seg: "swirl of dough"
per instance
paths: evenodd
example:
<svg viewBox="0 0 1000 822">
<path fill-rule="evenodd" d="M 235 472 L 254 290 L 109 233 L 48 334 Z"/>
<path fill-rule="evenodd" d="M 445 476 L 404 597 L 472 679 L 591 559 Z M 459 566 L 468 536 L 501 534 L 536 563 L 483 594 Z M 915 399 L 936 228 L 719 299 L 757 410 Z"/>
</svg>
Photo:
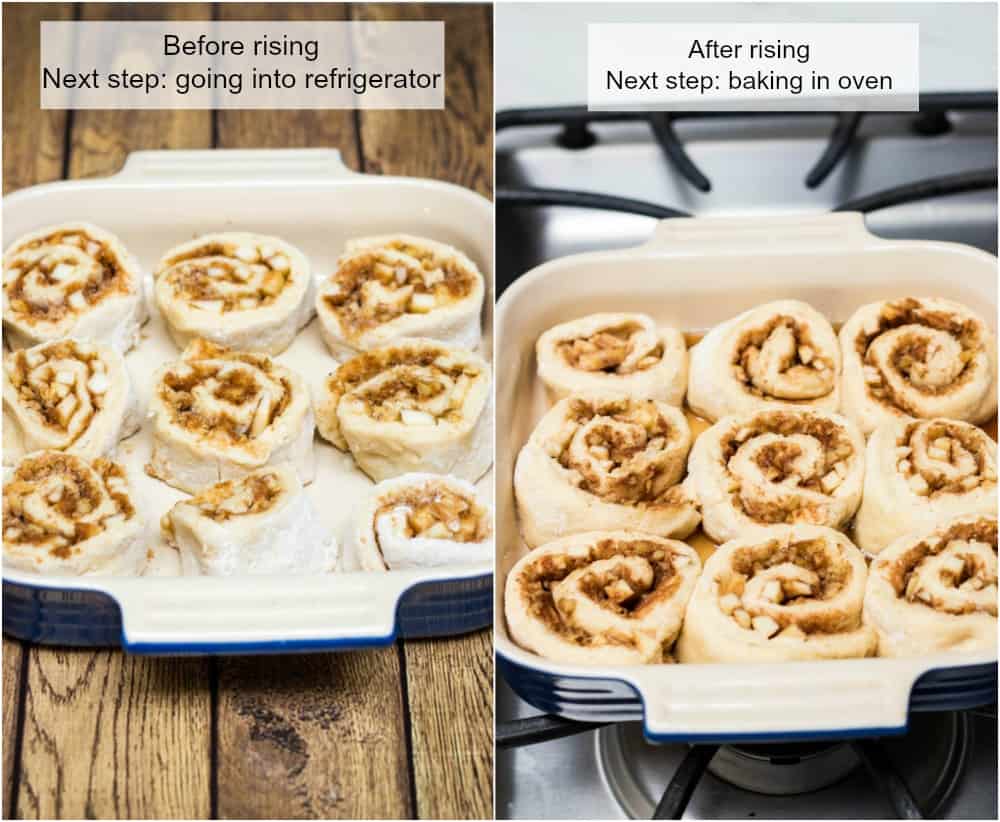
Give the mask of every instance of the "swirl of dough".
<svg viewBox="0 0 1000 822">
<path fill-rule="evenodd" d="M 137 399 L 122 355 L 108 347 L 72 339 L 64 339 L 13 352 L 4 357 L 3 397 L 4 401 L 4 464 L 11 465 L 27 453 L 40 450 L 65 451 L 89 459 L 101 456 L 113 456 L 119 441 L 137 431 L 140 423 Z"/>
<path fill-rule="evenodd" d="M 982 424 L 994 415 L 997 408 L 997 342 L 983 319 L 960 303 L 934 298 L 910 298 L 864 305 L 843 326 L 839 335 L 843 356 L 843 413 L 856 422 L 866 435 L 882 424 L 902 418 L 946 418 Z"/>
<path fill-rule="evenodd" d="M 361 354 L 343 364 L 326 380 L 317 401 L 316 411 L 319 434 L 343 451 L 349 449 L 360 468 L 377 482 L 414 471 L 454 475 L 473 482 L 487 471 L 492 462 L 492 416 L 489 365 L 479 356 L 467 351 L 452 349 L 432 340 L 416 339 Z"/>
<path fill-rule="evenodd" d="M 479 345 L 481 333 L 480 314 L 484 297 L 484 279 L 475 264 L 465 255 L 451 246 L 418 237 L 396 235 L 350 240 L 335 273 L 320 288 L 315 302 L 323 337 L 334 356 L 340 359 L 406 339 L 425 338 L 437 340 L 451 347 L 472 350 Z"/>
<path fill-rule="evenodd" d="M 586 532 L 563 538 L 534 549 L 516 563 L 507 576 L 505 591 L 505 614 L 510 635 L 521 646 L 548 659 L 573 664 L 617 665 L 671 662 L 670 652 L 684 619 L 685 609 L 702 567 L 696 551 L 683 542 L 630 531 Z"/>
<path fill-rule="evenodd" d="M 20 237 L 6 251 L 3 258 L 3 323 L 8 343 L 14 350 L 66 337 L 103 343 L 124 354 L 138 342 L 140 325 L 147 319 L 143 298 L 141 269 L 118 238 L 101 228 L 85 223 L 66 223 L 45 228 Z"/>
<path fill-rule="evenodd" d="M 688 363 L 686 344 L 682 333 L 674 328 L 656 326 L 651 318 L 643 314 L 603 313 L 588 316 L 555 326 L 541 335 L 536 345 L 539 378 L 547 385 L 552 397 L 557 400 L 574 393 L 589 391 L 618 392 L 661 401 L 678 406 L 682 405 L 687 383 Z"/>
<path fill-rule="evenodd" d="M 691 350 L 688 403 L 695 413 L 713 422 L 724 416 L 784 407 L 809 408 L 836 412 L 840 403 L 838 381 L 841 359 L 836 336 L 828 320 L 805 302 L 786 300 L 761 305 L 713 328 Z"/>
<path fill-rule="evenodd" d="M 378 483 L 358 509 L 352 534 L 354 556 L 363 570 L 374 571 L 432 567 L 453 564 L 490 563 L 493 558 L 492 510 L 479 498 L 472 484 L 458 478 L 422 473 L 410 473 Z"/>
<path fill-rule="evenodd" d="M 531 548 L 574 532 L 629 529 L 666 537 L 686 538 L 697 526 L 700 518 L 693 500 L 680 483 L 691 444 L 691 431 L 682 411 L 664 402 L 629 397 L 625 395 L 590 392 L 570 396 L 558 402 L 539 423 L 519 455 L 513 478 L 523 538 Z"/>
<path fill-rule="evenodd" d="M 863 555 L 843 534 L 823 526 L 797 525 L 754 528 L 718 548 L 708 559 L 689 604 L 684 626 L 676 644 L 679 662 L 767 662 L 874 656 L 877 642 L 874 630 L 861 619 L 867 571 Z"/>
<path fill-rule="evenodd" d="M 865 443 L 861 434 L 849 420 L 836 414 L 814 410 L 787 409 L 723 418 L 700 436 L 692 449 L 687 484 L 701 507 L 705 532 L 718 543 L 735 538 L 751 526 L 802 523 L 841 528 L 851 519 L 860 504 L 864 474 Z"/>
<path fill-rule="evenodd" d="M 964 514 L 906 534 L 884 549 L 871 565 L 865 598 L 865 615 L 877 632 L 879 656 L 887 657 L 910 656 L 945 651 L 970 651 L 995 649 L 997 644 L 997 520 L 995 516 Z"/>
<path fill-rule="evenodd" d="M 171 249 L 159 262 L 154 272 L 156 300 L 175 342 L 183 349 L 193 338 L 201 337 L 230 348 L 276 354 L 285 350 L 313 315 L 315 287 L 308 260 L 299 250 L 278 238 L 248 233 L 233 232 L 206 235 Z"/>
<path fill-rule="evenodd" d="M 336 539 L 321 523 L 294 470 L 288 464 L 264 468 L 237 479 L 212 485 L 190 498 L 177 503 L 161 520 L 161 529 L 167 543 L 178 550 L 182 575 L 291 574 L 324 573 L 334 571 L 339 557 Z"/>
<path fill-rule="evenodd" d="M 8 567 L 45 574 L 65 576 L 104 574 L 135 575 L 143 569 L 146 559 L 142 519 L 133 503 L 126 473 L 120 465 L 101 457 L 90 461 L 69 453 L 40 450 L 25 457 L 8 473 L 3 485 L 3 527 L 4 561 Z"/>
<path fill-rule="evenodd" d="M 863 497 L 854 524 L 855 543 L 870 555 L 876 554 L 902 535 L 961 513 L 997 514 L 997 445 L 984 431 L 968 423 L 942 419 L 916 421 L 905 419 L 884 424 L 875 430 L 868 442 Z"/>
<path fill-rule="evenodd" d="M 186 347 L 179 361 L 165 365 L 157 374 L 149 412 L 154 420 L 152 457 L 146 472 L 175 487 L 193 493 L 220 481 L 240 478 L 261 467 L 292 463 L 301 482 L 310 482 L 314 476 L 313 439 L 315 427 L 308 389 L 301 377 L 262 354 L 233 351 L 199 338 Z"/>
</svg>

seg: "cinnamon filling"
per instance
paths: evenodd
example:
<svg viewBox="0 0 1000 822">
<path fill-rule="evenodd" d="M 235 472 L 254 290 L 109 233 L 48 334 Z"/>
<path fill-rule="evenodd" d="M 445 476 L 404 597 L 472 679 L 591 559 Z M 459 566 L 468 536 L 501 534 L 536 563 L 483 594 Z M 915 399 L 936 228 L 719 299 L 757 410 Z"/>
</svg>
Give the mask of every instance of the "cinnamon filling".
<svg viewBox="0 0 1000 822">
<path fill-rule="evenodd" d="M 224 522 L 235 517 L 264 513 L 272 509 L 280 497 L 284 489 L 279 476 L 273 472 L 248 476 L 238 480 L 231 480 L 214 485 L 191 498 L 190 502 L 196 505 L 203 514 L 217 522 Z"/>
<path fill-rule="evenodd" d="M 731 362 L 732 375 L 743 385 L 745 392 L 757 397 L 777 397 L 788 402 L 807 402 L 826 395 L 834 389 L 836 380 L 835 361 L 824 355 L 815 341 L 809 326 L 789 316 L 777 315 L 762 326 L 744 331 L 733 350 Z"/>
<path fill-rule="evenodd" d="M 634 335 L 645 330 L 638 323 L 626 323 L 621 325 L 601 330 L 589 336 L 572 338 L 558 343 L 557 349 L 568 365 L 579 370 L 617 374 L 632 373 L 636 371 L 643 371 L 657 364 L 663 357 L 663 346 L 659 343 L 627 370 L 623 367 L 634 347 Z"/>
<path fill-rule="evenodd" d="M 981 429 L 944 420 L 935 420 L 928 422 L 916 421 L 908 425 L 896 444 L 896 468 L 907 480 L 914 493 L 931 498 L 946 494 L 961 494 L 996 485 L 996 471 L 990 458 L 989 439 Z"/>
<path fill-rule="evenodd" d="M 474 501 L 440 483 L 431 482 L 419 488 L 403 490 L 386 501 L 375 512 L 375 521 L 389 512 L 403 508 L 408 508 L 406 538 L 418 538 L 444 539 L 465 543 L 480 543 L 488 537 L 490 526 L 486 511 Z"/>
</svg>

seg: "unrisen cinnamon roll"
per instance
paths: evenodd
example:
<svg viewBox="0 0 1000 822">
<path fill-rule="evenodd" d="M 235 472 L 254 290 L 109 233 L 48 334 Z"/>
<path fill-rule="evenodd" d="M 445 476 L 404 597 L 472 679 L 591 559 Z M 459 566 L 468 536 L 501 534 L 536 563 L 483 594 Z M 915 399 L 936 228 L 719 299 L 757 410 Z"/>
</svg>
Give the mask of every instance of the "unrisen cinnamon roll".
<svg viewBox="0 0 1000 822">
<path fill-rule="evenodd" d="M 699 514 L 692 498 L 680 484 L 692 436 L 683 412 L 663 402 L 620 395 L 589 392 L 562 399 L 543 417 L 518 457 L 513 478 L 523 537 L 528 545 L 533 547 L 566 535 L 585 531 L 631 529 L 661 536 L 685 538 L 698 526 Z"/>
<path fill-rule="evenodd" d="M 285 350 L 313 314 L 315 287 L 308 260 L 299 250 L 278 238 L 255 234 L 234 232 L 206 235 L 173 248 L 160 260 L 154 272 L 156 300 L 176 344 L 183 349 L 193 338 L 202 337 L 230 348 L 276 354 Z"/>
<path fill-rule="evenodd" d="M 995 442 L 975 425 L 951 420 L 935 419 L 924 421 L 903 420 L 882 425 L 872 434 L 867 447 L 863 498 L 855 520 L 854 537 L 859 547 L 870 554 L 876 554 L 905 533 L 932 525 L 936 522 L 960 513 L 997 514 L 997 447 Z"/>
<path fill-rule="evenodd" d="M 293 469 L 285 465 L 264 468 L 241 478 L 212 485 L 189 499 L 177 503 L 162 519 L 161 528 L 166 541 L 179 551 L 182 574 L 224 576 L 239 574 L 313 574 L 334 571 L 338 557 L 338 547 L 335 538 L 322 524 Z"/>
<path fill-rule="evenodd" d="M 682 405 L 687 383 L 687 351 L 683 334 L 676 329 L 656 326 L 651 318 L 643 314 L 603 313 L 591 315 L 555 326 L 541 335 L 536 344 L 538 373 L 555 400 L 583 391 L 613 391 L 666 402 L 678 406 Z"/>
<path fill-rule="evenodd" d="M 697 553 L 683 542 L 627 531 L 581 533 L 551 542 L 534 550 L 516 564 L 507 577 L 505 592 L 505 614 L 510 635 L 517 644 L 546 658 L 572 664 L 617 665 L 669 662 L 672 646 L 684 619 L 685 607 L 694 588 L 701 566 Z"/>
<path fill-rule="evenodd" d="M 489 562 L 493 559 L 493 539 L 490 507 L 478 499 L 474 486 L 467 482 L 453 477 L 421 473 L 412 473 L 384 481 L 375 486 L 356 512 L 352 534 L 352 551 L 362 570 L 379 571 Z"/>
<path fill-rule="evenodd" d="M 101 456 L 113 456 L 119 441 L 138 430 L 140 423 L 137 399 L 122 355 L 107 346 L 66 339 L 14 352 L 4 357 L 3 396 L 4 464 L 11 465 L 27 453 L 39 450 L 65 451 L 89 459 Z"/>
<path fill-rule="evenodd" d="M 122 467 L 104 458 L 88 461 L 72 454 L 41 450 L 26 457 L 5 475 L 3 490 L 3 527 L 4 563 L 8 567 L 45 574 L 67 576 L 102 574 L 113 575 L 137 575 L 145 565 L 146 555 L 143 524 L 132 500 L 126 473 Z"/>
<path fill-rule="evenodd" d="M 236 479 L 267 465 L 292 464 L 302 482 L 311 482 L 314 473 L 313 446 L 314 423 L 308 390 L 301 377 L 262 354 L 235 352 L 198 338 L 185 349 L 180 360 L 163 367 L 157 374 L 149 411 L 154 420 L 152 457 L 146 472 L 176 487 L 192 493 L 222 480 Z"/>
<path fill-rule="evenodd" d="M 844 417 L 816 410 L 775 410 L 724 418 L 703 433 L 692 448 L 687 485 L 701 507 L 704 531 L 716 542 L 724 542 L 742 534 L 746 528 L 757 525 L 790 524 L 814 524 L 840 528 L 850 520 L 860 503 L 864 473 L 864 440 L 857 428 Z"/>
<path fill-rule="evenodd" d="M 760 410 L 791 406 L 836 411 L 840 403 L 838 381 L 841 359 L 836 336 L 828 320 L 803 301 L 785 300 L 759 306 L 713 328 L 692 348 L 687 398 L 688 404 L 696 414 L 713 422 L 728 414 L 745 414 Z"/>
<path fill-rule="evenodd" d="M 865 599 L 865 616 L 877 632 L 879 656 L 887 657 L 909 656 L 944 651 L 971 651 L 995 648 L 997 643 L 997 517 L 972 514 L 953 518 L 903 536 L 880 553 L 871 566 Z"/>
<path fill-rule="evenodd" d="M 480 313 L 484 296 L 484 279 L 473 262 L 458 250 L 445 244 L 405 234 L 357 239 L 349 242 L 345 254 L 339 259 L 337 271 L 320 288 L 316 303 L 323 337 L 334 356 L 339 359 L 405 339 L 426 338 L 437 340 L 451 347 L 472 350 L 480 343 Z"/>
<path fill-rule="evenodd" d="M 101 342 L 120 352 L 126 352 L 137 343 L 141 324 L 147 319 L 142 292 L 142 275 L 137 262 L 113 234 L 90 224 L 81 222 L 55 225 L 22 236 L 9 247 L 3 258 L 3 323 L 9 347 L 17 349 L 70 336 L 83 340 Z"/>
<path fill-rule="evenodd" d="M 855 421 L 866 435 L 882 424 L 904 417 L 927 418 L 939 417 L 981 423 L 993 416 L 997 408 L 997 340 L 982 318 L 959 303 L 935 298 L 905 299 L 869 304 L 859 309 L 841 328 L 840 341 L 843 354 L 843 413 Z"/>
<path fill-rule="evenodd" d="M 861 619 L 867 568 L 862 554 L 844 535 L 829 528 L 806 525 L 755 528 L 718 548 L 708 559 L 690 601 L 676 650 L 679 662 L 769 662 L 874 656 L 876 648 L 876 632 Z"/>
<path fill-rule="evenodd" d="M 474 482 L 486 472 L 492 462 L 492 421 L 489 366 L 482 358 L 470 352 L 452 349 L 434 341 L 418 339 L 367 352 L 344 363 L 326 381 L 315 406 L 319 434 L 343 451 L 349 449 L 361 469 L 376 481 L 415 471 L 449 474 Z"/>
</svg>

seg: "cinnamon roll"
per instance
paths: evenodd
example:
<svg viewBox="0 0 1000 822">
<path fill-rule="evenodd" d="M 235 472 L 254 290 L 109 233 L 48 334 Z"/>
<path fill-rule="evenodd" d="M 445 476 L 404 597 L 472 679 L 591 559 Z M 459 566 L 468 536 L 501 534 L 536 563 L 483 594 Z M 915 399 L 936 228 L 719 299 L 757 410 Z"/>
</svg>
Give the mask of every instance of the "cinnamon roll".
<svg viewBox="0 0 1000 822">
<path fill-rule="evenodd" d="M 995 515 L 966 514 L 915 531 L 899 538 L 879 554 L 870 568 L 865 599 L 865 616 L 878 634 L 878 653 L 884 657 L 910 656 L 945 651 L 973 651 L 994 649 L 997 644 L 997 520 Z"/>
<path fill-rule="evenodd" d="M 140 573 L 146 562 L 145 535 L 141 517 L 135 506 L 125 471 L 121 466 L 102 457 L 89 461 L 73 454 L 53 451 L 39 451 L 25 457 L 12 469 L 6 469 L 3 490 L 3 528 L 4 562 L 7 567 L 50 575 L 72 576 L 85 575 L 131 575 Z"/>
<path fill-rule="evenodd" d="M 338 558 L 338 546 L 332 534 L 324 527 L 293 469 L 284 465 L 264 468 L 238 479 L 217 483 L 178 503 L 162 518 L 161 527 L 165 541 L 178 550 L 183 574 L 190 575 L 231 576 L 241 574 L 316 574 L 334 571 Z"/>
<path fill-rule="evenodd" d="M 645 314 L 602 313 L 591 315 L 555 326 L 541 335 L 536 344 L 538 373 L 555 401 L 570 394 L 588 391 L 618 392 L 681 406 L 686 389 L 688 368 L 686 344 L 682 333 L 674 328 L 656 326 L 653 320 Z"/>
<path fill-rule="evenodd" d="M 66 451 L 89 460 L 99 456 L 113 456 L 119 441 L 137 431 L 140 423 L 137 398 L 122 355 L 106 346 L 69 338 L 16 351 L 5 356 L 3 382 L 4 464 L 11 465 L 27 453 L 40 450 Z"/>
<path fill-rule="evenodd" d="M 836 412 L 840 403 L 838 380 L 841 358 L 836 336 L 828 320 L 803 301 L 785 300 L 758 306 L 713 328 L 692 348 L 687 403 L 696 414 L 713 422 L 729 414 L 744 414 L 781 407 L 811 408 Z"/>
<path fill-rule="evenodd" d="M 484 279 L 475 264 L 454 247 L 422 238 L 403 235 L 391 235 L 358 239 L 349 242 L 333 276 L 321 286 L 316 301 L 322 335 L 333 355 L 339 359 L 406 339 L 427 338 L 436 340 L 450 347 L 471 350 L 479 346 L 481 331 L 480 314 L 484 297 Z"/>
<path fill-rule="evenodd" d="M 138 343 L 140 325 L 147 319 L 143 296 L 141 271 L 137 262 L 114 235 L 91 224 L 81 222 L 55 225 L 22 236 L 9 247 L 3 258 L 3 324 L 8 345 L 15 350 L 66 337 L 102 343 L 123 354 Z"/>
<path fill-rule="evenodd" d="M 680 483 L 691 444 L 691 432 L 682 410 L 663 402 L 620 395 L 588 392 L 561 399 L 541 420 L 517 458 L 514 475 L 514 485 L 523 537 L 531 548 L 566 535 L 586 531 L 630 529 L 665 537 L 685 538 L 699 525 L 697 505 Z"/>
<path fill-rule="evenodd" d="M 843 534 L 822 526 L 798 525 L 755 528 L 721 546 L 709 557 L 692 595 L 676 649 L 678 661 L 685 663 L 734 662 L 746 663 L 845 658 L 873 656 L 876 650 L 876 632 L 862 620 L 867 568 L 862 554 Z"/>
<path fill-rule="evenodd" d="M 319 434 L 341 450 L 350 450 L 359 467 L 377 482 L 412 471 L 451 474 L 473 482 L 483 475 L 492 463 L 492 421 L 489 365 L 479 356 L 467 351 L 455 350 L 432 340 L 411 340 L 358 355 L 340 366 L 326 381 L 318 396 L 316 410 Z"/>
<path fill-rule="evenodd" d="M 171 249 L 159 262 L 154 272 L 156 301 L 176 344 L 183 349 L 193 338 L 201 337 L 234 349 L 255 351 L 275 355 L 285 350 L 311 318 L 314 310 L 315 286 L 308 260 L 299 250 L 278 238 L 255 234 L 234 232 L 206 235 Z"/>
<path fill-rule="evenodd" d="M 917 421 L 905 419 L 884 424 L 875 430 L 868 443 L 863 498 L 854 523 L 854 540 L 863 551 L 875 555 L 896 539 L 909 531 L 932 526 L 935 522 L 962 513 L 997 514 L 997 447 L 995 442 L 978 427 L 959 421 L 940 419 Z"/>
<path fill-rule="evenodd" d="M 194 493 L 206 486 L 225 480 L 238 479 L 261 467 L 291 463 L 302 482 L 310 483 L 314 474 L 313 442 L 314 420 L 307 387 L 301 377 L 262 354 L 234 352 L 203 339 L 196 339 L 185 349 L 180 360 L 166 365 L 157 374 L 149 411 L 153 421 L 153 451 L 146 472 L 175 487 Z"/>
<path fill-rule="evenodd" d="M 937 298 L 909 298 L 866 305 L 853 314 L 839 332 L 843 358 L 843 413 L 855 421 L 866 435 L 883 423 L 903 418 L 946 418 L 982 424 L 994 415 L 997 408 L 997 340 L 983 319 L 962 304 Z"/>
<path fill-rule="evenodd" d="M 489 506 L 479 499 L 475 489 L 470 483 L 456 478 L 423 473 L 412 473 L 380 482 L 360 505 L 356 513 L 351 535 L 351 544 L 355 559 L 364 571 L 379 571 L 491 562 L 493 557 L 492 515 Z"/>
<path fill-rule="evenodd" d="M 700 435 L 692 449 L 687 484 L 702 510 L 704 531 L 716 542 L 724 542 L 739 536 L 750 526 L 782 524 L 811 524 L 841 528 L 852 518 L 861 500 L 865 444 L 862 435 L 850 421 L 836 414 L 814 410 L 770 410 L 724 418 Z"/>
<path fill-rule="evenodd" d="M 584 532 L 566 537 L 534 549 L 514 566 L 507 577 L 505 591 L 505 614 L 510 637 L 524 648 L 550 660 L 572 664 L 619 665 L 671 662 L 671 649 L 681 627 L 686 607 L 702 567 L 696 551 L 682 542 L 629 531 Z"/>
</svg>

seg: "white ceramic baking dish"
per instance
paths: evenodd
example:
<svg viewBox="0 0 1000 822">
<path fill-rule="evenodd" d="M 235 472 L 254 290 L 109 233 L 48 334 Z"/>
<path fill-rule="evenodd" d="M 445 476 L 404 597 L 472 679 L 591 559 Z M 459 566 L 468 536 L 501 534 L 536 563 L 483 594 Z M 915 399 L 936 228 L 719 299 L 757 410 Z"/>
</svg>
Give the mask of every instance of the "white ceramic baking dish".
<svg viewBox="0 0 1000 822">
<path fill-rule="evenodd" d="M 3 198 L 4 247 L 23 232 L 58 222 L 84 219 L 116 232 L 148 271 L 163 252 L 177 243 L 214 230 L 244 230 L 279 235 L 304 251 L 318 277 L 329 274 L 347 239 L 372 233 L 403 232 L 429 236 L 462 248 L 481 267 L 489 286 L 484 314 L 485 356 L 491 339 L 493 238 L 492 204 L 474 192 L 438 181 L 356 174 L 344 166 L 336 150 L 156 151 L 131 154 L 122 170 L 112 177 L 38 185 Z M 391 642 L 397 636 L 428 636 L 459 633 L 492 623 L 492 563 L 422 570 L 293 577 L 236 577 L 50 578 L 4 569 L 4 632 L 35 641 L 84 645 L 121 644 L 131 651 L 155 653 L 207 653 L 333 649 Z M 317 479 L 306 491 L 341 543 L 355 502 L 372 485 L 347 456 L 317 439 Z M 151 544 L 159 568 L 163 550 L 155 523 L 173 502 L 185 496 L 143 473 L 151 442 L 148 420 L 140 433 L 121 444 L 119 458 L 129 471 L 137 497 L 151 520 Z M 154 307 L 140 345 L 126 360 L 143 402 L 150 396 L 152 370 L 177 354 Z M 315 320 L 278 359 L 303 374 L 313 386 L 336 364 L 320 339 Z M 486 476 L 479 486 L 490 497 L 493 478 Z"/>
<path fill-rule="evenodd" d="M 689 331 L 702 331 L 755 305 L 784 297 L 806 300 L 834 321 L 844 321 L 858 306 L 874 300 L 909 295 L 932 295 L 960 300 L 992 320 L 997 314 L 997 260 L 984 252 L 957 244 L 879 239 L 868 232 L 859 213 L 796 217 L 679 219 L 661 222 L 648 242 L 633 249 L 570 256 L 552 261 L 523 274 L 502 296 L 497 307 L 497 511 L 498 539 L 495 643 L 498 667 L 521 697 L 542 710 L 590 722 L 643 719 L 647 737 L 656 740 L 764 740 L 904 733 L 909 710 L 956 709 L 996 699 L 996 654 L 948 654 L 901 660 L 876 659 L 761 665 L 665 665 L 626 667 L 587 667 L 551 663 L 511 642 L 503 619 L 502 594 L 507 571 L 525 550 L 518 534 L 512 484 L 515 456 L 548 406 L 535 372 L 534 342 L 553 324 L 596 311 L 642 311 L 659 321 Z"/>
</svg>

